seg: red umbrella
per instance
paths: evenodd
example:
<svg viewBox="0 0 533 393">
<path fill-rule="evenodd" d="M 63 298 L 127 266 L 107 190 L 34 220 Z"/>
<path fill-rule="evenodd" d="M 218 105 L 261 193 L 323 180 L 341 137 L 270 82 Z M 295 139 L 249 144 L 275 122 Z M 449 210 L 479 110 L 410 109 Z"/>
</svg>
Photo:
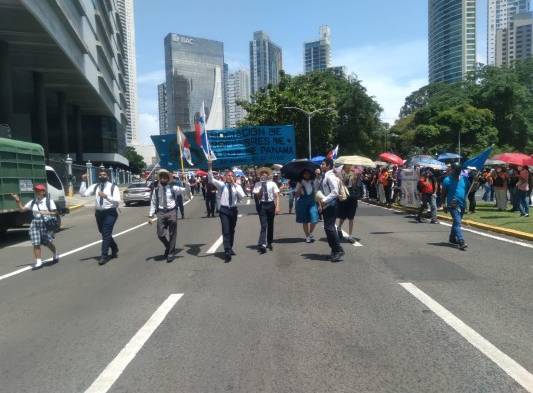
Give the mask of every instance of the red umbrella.
<svg viewBox="0 0 533 393">
<path fill-rule="evenodd" d="M 400 157 L 392 153 L 386 152 L 382 153 L 377 157 L 383 161 L 397 165 L 402 165 L 404 164 L 404 160 Z"/>
<path fill-rule="evenodd" d="M 504 153 L 494 156 L 493 159 L 499 160 L 511 164 L 523 166 L 533 166 L 533 158 L 525 154 L 519 153 Z"/>
<path fill-rule="evenodd" d="M 208 173 L 204 171 L 199 169 L 199 170 L 196 171 L 196 175 L 200 177 L 207 176 L 208 174 Z"/>
</svg>

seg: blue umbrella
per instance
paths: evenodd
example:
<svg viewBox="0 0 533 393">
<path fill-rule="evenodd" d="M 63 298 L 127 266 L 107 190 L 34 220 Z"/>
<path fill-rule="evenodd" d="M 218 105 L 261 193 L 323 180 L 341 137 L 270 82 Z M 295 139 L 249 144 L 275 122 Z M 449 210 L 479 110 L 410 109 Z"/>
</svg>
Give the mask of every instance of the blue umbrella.
<svg viewBox="0 0 533 393">
<path fill-rule="evenodd" d="M 437 160 L 430 156 L 424 155 L 417 155 L 419 156 L 414 156 L 408 159 L 406 165 L 408 167 L 412 167 L 416 165 L 423 167 L 430 167 L 436 169 L 444 170 L 448 167 L 442 162 Z"/>
<path fill-rule="evenodd" d="M 453 153 L 445 152 L 447 153 L 441 153 L 437 158 L 438 161 L 449 161 L 460 160 L 462 157 L 460 155 Z"/>
<path fill-rule="evenodd" d="M 327 157 L 321 156 L 316 156 L 311 159 L 312 162 L 316 164 L 321 164 L 326 158 Z"/>
</svg>

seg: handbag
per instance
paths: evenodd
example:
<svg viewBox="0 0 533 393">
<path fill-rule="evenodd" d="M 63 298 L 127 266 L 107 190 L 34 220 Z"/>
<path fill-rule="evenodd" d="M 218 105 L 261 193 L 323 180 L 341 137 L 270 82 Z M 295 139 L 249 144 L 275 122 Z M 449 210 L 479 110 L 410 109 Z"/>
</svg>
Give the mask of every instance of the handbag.
<svg viewBox="0 0 533 393">
<path fill-rule="evenodd" d="M 50 232 L 58 232 L 59 228 L 59 222 L 56 216 L 42 215 L 41 213 L 41 217 L 43 221 L 45 229 Z M 37 209 L 40 213 L 39 203 L 36 202 L 36 200 L 32 200 L 32 211 L 33 209 L 33 205 L 36 204 L 37 208 Z M 50 211 L 50 204 L 49 199 L 47 196 L 46 204 L 49 211 Z"/>
</svg>

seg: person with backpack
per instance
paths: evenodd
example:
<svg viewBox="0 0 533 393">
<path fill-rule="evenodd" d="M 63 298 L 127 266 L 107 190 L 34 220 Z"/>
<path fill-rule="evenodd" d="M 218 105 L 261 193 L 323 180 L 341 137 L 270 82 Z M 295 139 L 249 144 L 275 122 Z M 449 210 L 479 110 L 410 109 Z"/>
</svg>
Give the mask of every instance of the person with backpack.
<svg viewBox="0 0 533 393">
<path fill-rule="evenodd" d="M 54 232 L 58 229 L 57 212 L 55 203 L 46 192 L 46 186 L 43 184 L 37 184 L 34 186 L 35 198 L 23 205 L 22 204 L 19 196 L 15 194 L 11 194 L 15 201 L 20 213 L 31 211 L 33 215 L 33 218 L 30 225 L 29 234 L 33 248 L 33 253 L 35 261 L 34 269 L 39 269 L 43 266 L 42 258 L 41 245 L 48 247 L 53 254 L 52 264 L 59 263 L 59 256 L 56 248 L 53 243 L 54 237 Z"/>
<path fill-rule="evenodd" d="M 161 169 L 158 173 L 158 179 L 153 186 L 149 215 L 150 223 L 156 214 L 157 218 L 157 235 L 159 239 L 165 247 L 164 256 L 169 264 L 174 260 L 176 251 L 175 247 L 177 235 L 177 221 L 178 197 L 183 195 L 186 190 L 186 188 L 170 183 L 171 175 L 167 170 Z"/>
<path fill-rule="evenodd" d="M 417 184 L 417 189 L 420 195 L 421 205 L 417 217 L 417 221 L 421 223 L 425 222 L 423 215 L 429 205 L 431 212 L 431 224 L 438 224 L 439 222 L 437 218 L 437 200 L 436 196 L 437 188 L 437 181 L 432 171 L 428 168 L 427 170 L 423 172 Z"/>
<path fill-rule="evenodd" d="M 112 236 L 113 229 L 118 217 L 117 209 L 121 201 L 120 190 L 116 184 L 108 180 L 108 175 L 106 170 L 103 168 L 98 171 L 98 182 L 86 189 L 84 197 L 95 196 L 95 217 L 98 229 L 102 237 L 101 254 L 99 261 L 99 265 L 105 265 L 111 258 L 118 258 L 118 247 Z M 111 255 L 108 254 L 111 249 Z"/>
<path fill-rule="evenodd" d="M 337 218 L 339 219 L 337 227 L 338 236 L 341 241 L 344 237 L 342 229 L 343 224 L 347 219 L 349 223 L 348 232 L 348 236 L 347 240 L 352 244 L 356 241 L 353 235 L 354 220 L 358 205 L 358 200 L 363 196 L 363 187 L 361 174 L 355 174 L 352 170 L 352 165 L 344 165 L 339 176 L 340 180 L 344 185 L 348 191 L 348 194 L 345 200 L 339 200 L 337 214 Z"/>
<path fill-rule="evenodd" d="M 462 229 L 462 219 L 465 211 L 466 201 L 469 185 L 468 178 L 461 174 L 461 167 L 457 164 L 453 164 L 450 173 L 445 178 L 442 184 L 442 200 L 445 201 L 444 210 L 445 213 L 450 213 L 453 221 L 449 238 L 449 242 L 458 246 L 459 249 L 464 251 L 468 247 L 464 239 Z"/>
</svg>

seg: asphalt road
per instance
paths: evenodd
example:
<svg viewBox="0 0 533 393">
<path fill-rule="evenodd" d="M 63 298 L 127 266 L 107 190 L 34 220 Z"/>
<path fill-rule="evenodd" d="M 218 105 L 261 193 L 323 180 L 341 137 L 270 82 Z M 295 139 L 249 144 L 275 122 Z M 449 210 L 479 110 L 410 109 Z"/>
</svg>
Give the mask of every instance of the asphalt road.
<svg viewBox="0 0 533 393">
<path fill-rule="evenodd" d="M 179 257 L 170 265 L 161 259 L 162 248 L 155 235 L 155 226 L 145 225 L 148 207 L 123 208 L 114 233 L 131 230 L 118 236 L 119 258 L 102 267 L 96 263 L 100 244 L 88 245 L 98 240 L 92 209 L 82 208 L 64 219 L 64 228 L 57 236 L 57 246 L 63 253 L 75 250 L 57 264 L 35 271 L 23 270 L 31 261 L 31 250 L 24 231 L 14 231 L 2 240 L 0 252 L 0 392 L 185 392 L 359 392 L 533 392 L 533 249 L 532 244 L 467 232 L 468 252 L 462 252 L 446 244 L 449 228 L 443 225 L 419 224 L 403 213 L 362 204 L 357 215 L 356 233 L 361 247 L 345 244 L 346 256 L 344 263 L 332 264 L 325 257 L 329 252 L 325 239 L 306 245 L 293 214 L 277 216 L 274 251 L 260 256 L 255 250 L 259 227 L 253 204 L 241 206 L 233 262 L 225 265 L 219 253 L 206 254 L 220 236 L 219 218 L 206 218 L 201 197 L 186 205 L 186 219 L 179 222 Z M 323 229 L 318 226 L 316 234 L 323 238 Z"/>
</svg>

